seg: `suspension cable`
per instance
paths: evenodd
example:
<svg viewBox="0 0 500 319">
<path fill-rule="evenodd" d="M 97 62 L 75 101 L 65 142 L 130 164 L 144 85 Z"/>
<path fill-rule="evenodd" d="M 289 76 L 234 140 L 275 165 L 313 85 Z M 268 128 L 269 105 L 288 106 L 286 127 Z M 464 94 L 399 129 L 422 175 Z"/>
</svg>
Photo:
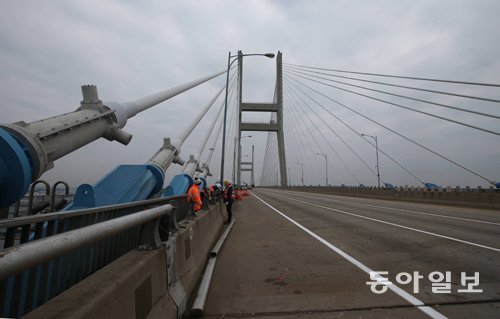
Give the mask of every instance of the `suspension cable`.
<svg viewBox="0 0 500 319">
<path fill-rule="evenodd" d="M 305 95 L 314 102 L 339 121 L 360 137 L 366 142 L 375 148 L 377 146 L 370 141 L 362 137 L 361 133 L 360 133 L 351 126 L 338 117 L 306 93 L 299 88 L 295 86 L 301 93 Z M 425 182 L 420 178 L 392 157 L 386 153 L 379 147 L 378 150 L 397 165 L 405 171 L 416 179 L 423 184 L 425 184 Z M 377 177 L 379 175 L 372 171 Z M 298 82 L 303 85 L 305 85 L 299 81 Z M 381 179 L 384 183 L 386 182 Z M 292 79 L 296 81 L 298 80 Z"/>
<path fill-rule="evenodd" d="M 304 156 L 308 159 L 309 165 L 312 168 L 316 167 L 315 166 L 311 160 L 311 155 L 315 153 L 311 146 L 311 143 L 306 142 L 305 135 L 303 134 L 299 134 L 299 132 L 295 130 L 289 130 L 292 132 L 296 133 L 298 140 L 299 143 L 295 145 L 304 145 L 304 144 L 308 146 L 310 152 L 309 153 L 305 151 L 305 149 L 304 148 L 300 154 L 304 154 Z M 292 127 L 300 127 L 300 123 L 298 121 L 295 117 L 290 116 L 289 118 L 291 126 Z M 300 143 L 300 140 L 302 140 L 302 143 Z M 292 115 L 291 111 L 289 114 Z M 315 169 L 313 171 L 316 173 Z M 315 180 L 316 178 L 318 176 L 315 176 Z M 310 156 L 307 156 L 308 153 Z M 287 100 L 288 102 L 288 97 Z M 313 138 L 315 141 L 314 137 Z"/>
<path fill-rule="evenodd" d="M 405 109 L 419 113 L 453 123 L 457 124 L 488 133 L 500 136 L 500 132 L 493 131 L 469 124 L 451 119 L 430 113 L 424 111 L 418 110 L 399 104 L 360 93 L 329 84 L 303 76 L 297 73 L 292 71 L 287 71 L 297 76 L 307 80 L 344 91 L 357 95 L 388 104 L 401 108 Z"/>
<path fill-rule="evenodd" d="M 306 156 L 307 152 L 306 153 L 303 149 L 301 152 L 296 152 L 298 153 L 297 160 L 301 160 L 299 161 L 306 167 L 308 167 L 313 168 L 314 166 L 312 162 L 310 157 Z M 295 139 L 295 142 L 293 144 L 298 146 L 302 145 L 307 144 L 312 152 L 312 150 L 309 144 L 304 142 L 300 144 L 300 136 L 297 131 L 292 129 L 293 130 L 289 130 L 290 134 L 286 134 L 288 135 L 293 139 Z M 293 123 L 293 119 L 290 115 L 287 119 L 290 124 L 290 127 L 297 127 L 298 123 L 297 122 L 294 126 Z M 311 174 L 310 179 L 315 180 L 316 176 L 313 177 Z M 303 185 L 305 185 L 305 181 L 303 179 L 302 181 Z M 314 169 L 313 172 L 315 172 Z"/>
<path fill-rule="evenodd" d="M 410 142 L 422 148 L 443 159 L 449 162 L 458 167 L 463 169 L 476 176 L 488 182 L 493 185 L 495 185 L 494 181 L 493 181 L 455 161 L 452 160 L 445 156 L 440 154 L 433 150 L 394 130 L 372 119 L 349 107 L 326 95 L 295 79 L 292 79 L 302 85 L 322 96 L 343 107 L 364 118 L 376 124 Z M 382 153 L 390 158 L 388 155 L 383 152 Z M 363 139 L 368 142 L 370 141 Z M 419 180 L 423 182 L 420 178 Z M 414 174 L 412 174 L 415 178 Z"/>
<path fill-rule="evenodd" d="M 338 153 L 335 149 L 330 142 L 319 129 L 319 128 L 314 125 L 314 123 L 308 113 L 297 105 L 299 105 L 295 97 L 299 98 L 302 102 L 303 104 L 307 104 L 306 103 L 303 98 L 299 96 L 294 92 L 290 92 L 295 94 L 291 95 L 290 95 L 292 99 L 295 103 L 295 110 L 301 110 L 303 115 L 304 114 L 311 124 L 311 125 L 320 135 L 339 160 L 340 160 L 344 167 L 351 175 L 358 184 L 362 184 L 359 180 L 349 168 L 343 159 Z M 305 122 L 301 116 L 297 116 L 303 121 L 304 126 L 307 126 Z M 289 87 L 288 83 L 285 83 L 285 88 L 289 89 Z M 322 149 L 321 152 L 323 152 Z"/>
<path fill-rule="evenodd" d="M 375 92 L 389 95 L 424 103 L 438 106 L 451 109 L 469 113 L 487 117 L 491 118 L 500 119 L 500 116 L 495 115 L 472 110 L 448 105 L 444 104 L 421 99 L 407 96 L 385 91 L 375 89 L 363 86 L 356 85 L 349 83 L 334 80 L 301 72 L 297 70 L 286 69 L 290 71 L 295 71 L 303 75 L 307 75 L 316 78 L 345 85 L 359 88 Z M 496 102 L 500 103 L 500 100 L 485 99 L 454 94 L 437 91 L 409 87 L 379 82 L 353 78 L 345 77 L 334 75 L 327 74 L 327 73 L 311 71 L 307 70 L 309 72 L 332 76 L 337 77 L 344 78 L 373 83 L 393 86 L 403 88 L 419 90 L 428 92 L 445 94 L 464 97 L 474 98 L 492 102 Z"/>
<path fill-rule="evenodd" d="M 359 156 L 345 140 L 341 137 L 326 123 L 324 119 L 319 116 L 307 103 L 305 105 L 324 123 L 327 128 L 339 138 L 342 142 L 359 160 L 376 176 L 377 176 L 376 172 Z M 316 104 L 323 108 L 323 106 L 317 102 L 318 101 L 312 99 Z M 339 120 L 336 116 L 332 114 L 334 116 Z M 288 77 L 284 79 L 287 80 Z M 293 86 L 293 83 L 289 83 L 292 84 Z"/>
<path fill-rule="evenodd" d="M 490 83 L 471 82 L 465 81 L 446 80 L 440 79 L 427 78 L 417 77 L 405 76 L 391 75 L 375 73 L 358 72 L 334 69 L 321 68 L 287 63 L 283 63 L 284 65 L 288 65 L 314 69 L 330 71 L 344 73 L 356 74 L 365 75 L 385 77 L 398 78 L 414 80 L 425 81 L 440 82 L 447 83 L 460 84 L 480 86 L 493 87 L 500 87 L 500 84 Z"/>
</svg>

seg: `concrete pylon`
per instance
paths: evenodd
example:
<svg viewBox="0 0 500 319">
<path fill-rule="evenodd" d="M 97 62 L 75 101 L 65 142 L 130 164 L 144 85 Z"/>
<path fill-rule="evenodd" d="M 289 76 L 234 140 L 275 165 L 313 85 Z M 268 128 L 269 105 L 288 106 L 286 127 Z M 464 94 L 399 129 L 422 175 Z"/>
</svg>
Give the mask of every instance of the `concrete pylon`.
<svg viewBox="0 0 500 319">
<path fill-rule="evenodd" d="M 276 80 L 276 102 L 278 106 L 277 119 L 278 129 L 277 134 L 278 146 L 279 160 L 280 166 L 281 186 L 288 186 L 288 181 L 286 164 L 285 147 L 284 135 L 283 124 L 283 91 L 282 68 L 282 53 L 278 52 L 277 58 L 276 71 L 277 75 Z"/>
<path fill-rule="evenodd" d="M 253 187 L 255 185 L 254 174 L 254 145 L 252 145 L 252 158 L 251 162 L 241 162 L 241 164 L 242 166 L 240 171 L 243 172 L 247 171 L 251 173 L 250 180 L 250 185 Z"/>
<path fill-rule="evenodd" d="M 239 58 L 239 104 L 239 128 L 238 137 L 240 140 L 242 131 L 260 131 L 277 132 L 279 161 L 280 169 L 280 181 L 282 186 L 287 186 L 288 184 L 285 150 L 285 145 L 283 127 L 283 92 L 282 69 L 282 53 L 278 51 L 276 62 L 276 79 L 275 98 L 274 103 L 248 103 L 242 102 L 242 77 L 243 73 L 242 62 L 242 57 Z M 262 123 L 252 123 L 242 122 L 242 112 L 275 112 L 277 116 L 276 122 Z M 238 165 L 236 182 L 241 183 L 241 152 L 238 148 Z M 238 55 L 243 54 L 239 50 Z M 238 147 L 240 146 L 238 142 Z"/>
</svg>

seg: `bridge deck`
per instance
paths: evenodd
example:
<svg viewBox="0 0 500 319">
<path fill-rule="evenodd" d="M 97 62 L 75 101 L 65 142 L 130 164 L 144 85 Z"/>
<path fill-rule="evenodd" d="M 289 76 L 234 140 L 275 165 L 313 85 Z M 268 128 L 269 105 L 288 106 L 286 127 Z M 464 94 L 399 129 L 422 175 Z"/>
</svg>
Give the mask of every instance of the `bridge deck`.
<svg viewBox="0 0 500 319">
<path fill-rule="evenodd" d="M 217 318 L 222 315 L 244 317 L 283 315 L 294 318 L 330 318 L 334 315 L 341 316 L 356 309 L 355 316 L 364 315 L 368 316 L 374 312 L 378 315 L 400 317 L 425 317 L 415 308 L 406 308 L 407 303 L 394 294 L 375 295 L 365 284 L 367 277 L 361 270 L 355 268 L 350 263 L 286 220 L 253 196 L 248 196 L 235 214 L 237 222 L 220 255 L 210 290 L 205 313 L 207 318 Z"/>
<path fill-rule="evenodd" d="M 369 280 L 369 275 L 255 197 L 251 196 L 245 198 L 235 215 L 237 222 L 218 258 L 216 269 L 210 290 L 205 311 L 206 318 L 254 318 L 382 318 L 386 317 L 429 318 L 426 314 L 403 298 L 390 290 L 383 294 L 374 294 L 366 284 Z M 409 272 L 419 270 L 426 276 L 428 268 L 437 271 L 454 270 L 461 267 L 466 270 L 472 267 L 466 263 L 449 264 L 445 270 L 438 259 L 433 265 L 434 244 L 452 256 L 460 248 L 460 257 L 468 251 L 469 247 L 445 239 L 441 240 L 418 233 L 408 235 L 409 231 L 393 229 L 389 230 L 371 221 L 359 221 L 330 211 L 319 217 L 320 208 L 302 206 L 273 192 L 255 189 L 253 193 L 333 245 L 344 251 L 369 267 L 378 267 L 393 274 L 395 269 L 405 269 Z M 497 298 L 490 298 L 493 286 L 485 282 L 490 275 L 491 267 L 481 268 L 482 287 L 486 289 L 485 294 L 476 294 L 471 302 L 467 303 L 467 294 L 457 298 L 457 294 L 439 295 L 430 293 L 429 279 L 424 286 L 422 278 L 420 294 L 412 295 L 432 307 L 431 312 L 437 309 L 436 318 L 441 314 L 452 317 L 466 313 L 479 313 L 487 317 L 500 314 L 500 303 Z M 499 262 L 498 254 L 482 250 L 495 265 Z M 418 248 L 423 241 L 430 245 L 423 254 Z M 376 246 L 386 238 L 393 238 L 391 246 L 383 242 L 381 248 Z M 412 285 L 397 285 L 401 288 L 411 294 Z M 304 199 L 313 194 L 298 193 L 294 198 Z M 366 228 L 373 228 L 371 234 L 365 234 Z M 416 260 L 421 260 L 423 265 L 418 265 Z M 487 217 L 494 217 L 490 210 Z M 378 201 L 379 206 L 386 203 Z M 418 246 L 414 251 L 412 245 Z M 457 283 L 454 277 L 453 286 Z"/>
</svg>

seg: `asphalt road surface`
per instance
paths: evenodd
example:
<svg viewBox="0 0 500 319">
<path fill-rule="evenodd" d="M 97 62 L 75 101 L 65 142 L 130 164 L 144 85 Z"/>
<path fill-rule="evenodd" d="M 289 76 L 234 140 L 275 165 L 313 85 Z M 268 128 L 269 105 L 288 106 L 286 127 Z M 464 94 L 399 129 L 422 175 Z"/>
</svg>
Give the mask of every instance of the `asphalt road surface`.
<svg viewBox="0 0 500 319">
<path fill-rule="evenodd" d="M 368 199 L 259 188 L 252 191 L 252 195 L 243 201 L 235 214 L 237 222 L 219 258 L 206 308 L 206 317 L 316 318 L 500 318 L 500 212 L 496 211 Z M 370 279 L 370 273 L 374 271 L 379 274 Z"/>
</svg>

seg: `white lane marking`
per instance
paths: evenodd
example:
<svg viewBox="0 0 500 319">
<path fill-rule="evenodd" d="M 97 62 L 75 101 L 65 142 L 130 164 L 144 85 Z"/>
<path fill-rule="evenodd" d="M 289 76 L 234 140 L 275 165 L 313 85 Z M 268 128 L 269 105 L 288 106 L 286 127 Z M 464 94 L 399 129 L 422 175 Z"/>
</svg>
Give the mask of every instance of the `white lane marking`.
<svg viewBox="0 0 500 319">
<path fill-rule="evenodd" d="M 297 222 L 280 211 L 272 206 L 256 195 L 252 192 L 251 194 L 258 199 L 263 203 L 286 219 L 323 244 L 344 258 L 363 271 L 369 275 L 370 272 L 375 272 L 356 259 L 337 247 L 302 225 Z M 403 290 L 396 285 L 392 284 L 393 285 L 388 285 L 388 288 L 413 305 L 428 315 L 432 318 L 437 318 L 442 319 L 446 317 L 429 306 L 425 306 L 423 302 L 416 298 L 412 295 Z"/>
<path fill-rule="evenodd" d="M 464 240 L 427 231 L 397 224 L 377 219 L 361 215 L 340 210 L 325 206 L 319 205 L 312 203 L 295 199 L 287 196 L 282 196 L 285 198 L 298 202 L 325 209 L 357 217 L 377 222 L 409 230 L 434 236 L 474 246 L 490 250 L 497 252 L 500 252 L 500 249 L 498 248 L 487 246 Z"/>
<path fill-rule="evenodd" d="M 309 193 L 315 195 L 320 198 L 338 202 L 340 202 L 364 206 L 376 208 L 383 208 L 383 209 L 399 211 L 412 213 L 432 216 L 453 219 L 467 221 L 479 223 L 495 225 L 500 226 L 500 223 L 484 221 L 480 220 L 465 218 L 450 216 L 431 213 L 402 209 L 368 204 L 354 202 L 341 200 L 325 197 L 315 193 Z M 272 190 L 275 192 L 280 193 L 286 193 L 291 195 L 294 191 L 282 191 Z M 303 194 L 305 192 L 298 192 Z"/>
</svg>

